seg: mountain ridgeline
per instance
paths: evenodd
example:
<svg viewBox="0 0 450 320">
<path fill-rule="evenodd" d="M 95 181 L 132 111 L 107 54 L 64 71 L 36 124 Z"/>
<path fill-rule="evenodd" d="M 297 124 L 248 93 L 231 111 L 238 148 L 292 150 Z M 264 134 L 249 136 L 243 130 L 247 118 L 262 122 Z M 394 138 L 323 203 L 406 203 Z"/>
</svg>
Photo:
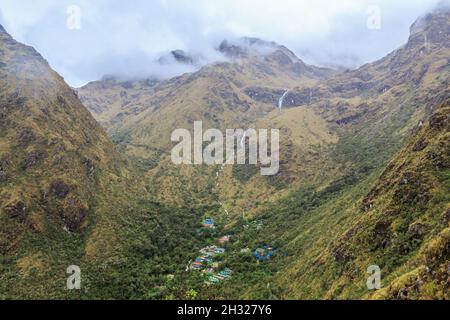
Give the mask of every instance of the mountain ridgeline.
<svg viewBox="0 0 450 320">
<path fill-rule="evenodd" d="M 407 43 L 382 59 L 353 70 L 339 71 L 307 65 L 285 46 L 254 38 L 223 41 L 216 49 L 223 57 L 220 62 L 205 63 L 202 57 L 176 49 L 159 60 L 163 66 L 170 59 L 199 69 L 170 79 L 127 79 L 108 77 L 73 91 L 33 48 L 18 43 L 0 27 L 0 259 L 0 298 L 72 298 L 155 299 L 194 298 L 222 299 L 448 299 L 450 271 L 450 13 L 442 8 L 418 20 L 412 27 Z M 171 134 L 176 128 L 192 129 L 194 121 L 202 121 L 204 128 L 280 129 L 280 172 L 274 176 L 260 176 L 258 165 L 206 166 L 174 165 L 171 160 Z M 217 265 L 233 271 L 229 280 L 213 285 L 205 284 L 205 276 L 198 272 L 187 272 L 186 264 L 196 259 L 199 251 L 226 233 L 230 240 Z M 78 264 L 83 274 L 82 290 L 65 291 L 66 267 Z M 376 265 L 382 273 L 382 289 L 371 291 L 366 287 L 367 268 Z M 279 253 L 263 262 L 254 258 L 252 252 L 268 242 Z M 204 218 L 214 218 L 216 229 L 201 228 Z"/>
</svg>

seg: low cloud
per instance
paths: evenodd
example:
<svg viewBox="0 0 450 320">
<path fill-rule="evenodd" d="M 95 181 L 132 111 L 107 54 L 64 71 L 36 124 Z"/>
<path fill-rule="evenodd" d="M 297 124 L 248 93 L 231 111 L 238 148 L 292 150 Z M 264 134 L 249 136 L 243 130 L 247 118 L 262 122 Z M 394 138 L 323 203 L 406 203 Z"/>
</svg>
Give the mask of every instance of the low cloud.
<svg viewBox="0 0 450 320">
<path fill-rule="evenodd" d="M 53 67 L 73 86 L 79 86 L 89 81 L 100 79 L 105 75 L 119 75 L 133 77 L 146 77 L 150 76 L 169 77 L 194 70 L 193 66 L 174 64 L 159 65 L 157 59 L 175 49 L 181 49 L 194 54 L 201 54 L 207 62 L 220 59 L 215 49 L 223 39 L 233 39 L 243 36 L 255 37 L 284 44 L 307 62 L 321 65 L 354 67 L 380 58 L 406 42 L 410 26 L 415 19 L 429 11 L 437 4 L 439 0 L 344 0 L 340 1 L 324 0 L 311 1 L 307 0 L 224 0 L 220 1 L 200 0 L 136 0 L 127 3 L 121 0 L 13 0 L 2 0 L 3 18 L 0 10 L 0 21 L 16 39 L 33 46 L 45 56 Z M 67 10 L 72 4 L 81 8 L 80 29 L 70 29 L 67 25 L 68 14 Z M 374 13 L 373 6 L 379 9 L 380 25 L 373 28 L 368 27 L 368 21 Z"/>
</svg>

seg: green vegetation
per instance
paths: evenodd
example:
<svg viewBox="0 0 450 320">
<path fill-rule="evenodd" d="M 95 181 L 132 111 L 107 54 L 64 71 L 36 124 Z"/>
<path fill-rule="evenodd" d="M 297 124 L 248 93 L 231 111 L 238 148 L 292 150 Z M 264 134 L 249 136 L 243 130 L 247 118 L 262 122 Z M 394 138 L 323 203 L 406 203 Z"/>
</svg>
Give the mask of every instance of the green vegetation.
<svg viewBox="0 0 450 320">
<path fill-rule="evenodd" d="M 80 90 L 81 98 L 107 129 L 112 141 L 84 107 L 78 97 L 33 49 L 18 43 L 5 33 L 0 32 L 0 219 L 0 298 L 101 299 L 433 299 L 449 299 L 448 270 L 450 234 L 450 152 L 448 82 L 448 36 L 438 32 L 449 23 L 448 13 L 432 17 L 423 31 L 430 41 L 427 52 L 416 38 L 424 34 L 412 34 L 408 44 L 381 60 L 352 71 L 338 72 L 305 66 L 282 46 L 263 58 L 254 53 L 239 63 L 234 61 L 208 66 L 195 73 L 156 83 L 150 87 L 137 80 L 125 83 L 110 79 L 91 84 Z M 170 132 L 175 128 L 190 128 L 192 121 L 205 118 L 205 126 L 225 128 L 237 127 L 280 128 L 280 173 L 273 177 L 261 177 L 257 166 L 175 166 L 170 160 Z M 210 275 L 190 270 L 189 264 L 197 258 L 201 249 L 218 244 L 218 238 L 230 234 L 224 253 L 214 255 L 214 274 L 230 269 L 227 280 L 207 284 Z M 367 291 L 366 270 L 369 265 L 378 265 L 382 271 L 382 289 L 375 292 Z M 82 290 L 66 290 L 66 268 L 75 264 L 82 269 Z M 253 252 L 265 245 L 276 248 L 276 254 L 265 260 L 257 260 Z M 291 88 L 288 107 L 280 113 L 274 104 L 287 87 Z M 202 227 L 202 220 L 214 218 L 215 228 Z M 313 86 L 316 90 L 314 100 L 304 100 Z M 298 66 L 306 68 L 300 73 L 291 71 Z"/>
</svg>

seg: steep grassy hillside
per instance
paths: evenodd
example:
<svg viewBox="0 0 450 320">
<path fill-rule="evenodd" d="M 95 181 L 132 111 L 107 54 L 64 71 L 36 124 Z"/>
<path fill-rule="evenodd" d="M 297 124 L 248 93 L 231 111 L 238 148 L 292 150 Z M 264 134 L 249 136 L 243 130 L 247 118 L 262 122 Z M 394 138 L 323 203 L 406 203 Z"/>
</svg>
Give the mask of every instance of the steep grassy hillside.
<svg viewBox="0 0 450 320">
<path fill-rule="evenodd" d="M 200 297 L 221 299 L 234 297 L 260 299 L 449 299 L 449 269 L 450 151 L 450 100 L 435 109 L 429 121 L 411 134 L 407 144 L 389 163 L 386 167 L 357 182 L 349 182 L 320 190 L 312 187 L 295 190 L 275 203 L 266 206 L 248 222 L 242 222 L 227 231 L 234 236 L 222 263 L 235 271 L 233 279 L 221 286 L 202 288 Z M 276 255 L 269 260 L 258 262 L 250 255 L 242 252 L 247 248 L 253 251 L 263 244 L 269 244 L 276 249 Z M 366 284 L 369 275 L 366 271 L 372 264 L 381 268 L 381 291 L 368 291 Z"/>
<path fill-rule="evenodd" d="M 134 253 L 130 248 L 134 239 L 127 234 L 127 223 L 137 223 L 138 203 L 144 194 L 143 188 L 124 167 L 124 162 L 103 130 L 81 103 L 76 94 L 33 48 L 20 44 L 10 37 L 2 28 L 0 34 L 0 268 L 0 298 L 50 298 L 80 296 L 81 293 L 75 293 L 65 290 L 66 268 L 71 265 L 79 265 L 84 273 L 84 278 L 100 284 L 95 292 L 100 296 L 104 285 L 101 275 L 107 271 L 107 266 L 125 260 L 123 252 Z"/>
<path fill-rule="evenodd" d="M 66 267 L 85 259 L 93 262 L 99 257 L 104 257 L 111 253 L 117 245 L 113 228 L 115 221 L 109 211 L 116 205 L 119 209 L 128 200 L 113 197 L 116 191 L 113 187 L 124 173 L 119 155 L 103 130 L 79 101 L 75 92 L 66 85 L 61 77 L 51 70 L 46 61 L 32 48 L 18 43 L 3 31 L 0 35 L 0 183 L 0 250 L 2 271 L 1 292 L 13 296 L 17 293 L 33 296 L 44 296 L 51 285 L 63 288 Z M 60 276 L 60 284 L 55 282 Z"/>
<path fill-rule="evenodd" d="M 279 290 L 280 298 L 307 298 L 312 296 L 322 298 L 440 299 L 449 298 L 449 253 L 450 165 L 450 132 L 449 128 L 450 104 L 447 102 L 434 111 L 429 123 L 417 129 L 405 148 L 391 161 L 374 183 L 370 179 L 333 198 L 299 219 L 296 228 L 288 232 L 292 238 L 286 242 L 286 247 L 295 257 L 287 259 L 285 267 L 272 279 Z M 370 294 L 365 285 L 368 275 L 366 271 L 370 265 L 378 265 L 382 271 L 382 290 Z"/>
</svg>

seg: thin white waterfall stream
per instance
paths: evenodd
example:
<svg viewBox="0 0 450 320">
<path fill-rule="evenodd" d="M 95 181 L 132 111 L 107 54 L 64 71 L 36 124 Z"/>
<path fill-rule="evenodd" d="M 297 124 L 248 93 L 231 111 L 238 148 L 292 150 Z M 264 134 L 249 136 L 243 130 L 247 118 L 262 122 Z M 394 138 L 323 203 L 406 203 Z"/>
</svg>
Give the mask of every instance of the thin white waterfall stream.
<svg viewBox="0 0 450 320">
<path fill-rule="evenodd" d="M 283 106 L 284 100 L 287 95 L 289 92 L 289 90 L 286 90 L 284 94 L 280 97 L 278 105 L 279 110 L 281 111 Z"/>
</svg>

